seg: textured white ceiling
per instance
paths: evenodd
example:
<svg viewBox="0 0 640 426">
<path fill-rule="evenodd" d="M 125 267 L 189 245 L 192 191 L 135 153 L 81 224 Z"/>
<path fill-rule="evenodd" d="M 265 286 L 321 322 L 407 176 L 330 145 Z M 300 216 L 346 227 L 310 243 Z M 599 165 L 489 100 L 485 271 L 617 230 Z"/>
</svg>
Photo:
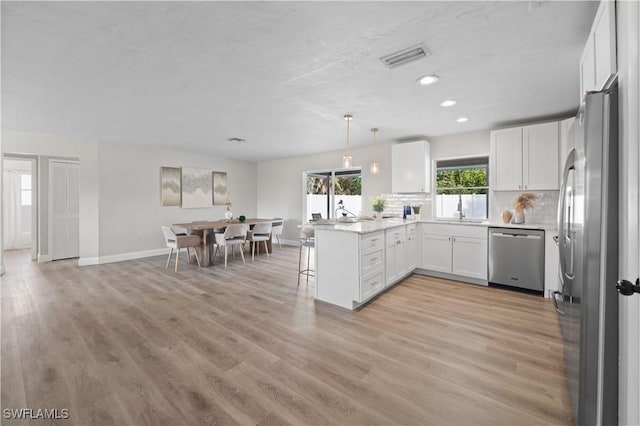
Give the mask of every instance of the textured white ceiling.
<svg viewBox="0 0 640 426">
<path fill-rule="evenodd" d="M 351 146 L 371 144 L 370 127 L 379 127 L 378 142 L 398 141 L 491 128 L 518 121 L 564 115 L 577 110 L 579 86 L 578 64 L 598 2 L 152 2 L 2 2 L 2 131 L 36 132 L 118 143 L 132 143 L 222 155 L 233 158 L 257 160 L 342 149 L 345 143 L 344 113 L 353 113 Z M 428 58 L 390 71 L 378 60 L 381 56 L 424 42 L 433 54 Z M 415 79 L 430 72 L 441 76 L 434 86 L 418 87 Z M 447 110 L 438 105 L 448 97 L 460 102 Z M 466 124 L 455 123 L 459 116 L 470 117 Z M 226 141 L 234 136 L 248 140 L 242 143 Z"/>
</svg>

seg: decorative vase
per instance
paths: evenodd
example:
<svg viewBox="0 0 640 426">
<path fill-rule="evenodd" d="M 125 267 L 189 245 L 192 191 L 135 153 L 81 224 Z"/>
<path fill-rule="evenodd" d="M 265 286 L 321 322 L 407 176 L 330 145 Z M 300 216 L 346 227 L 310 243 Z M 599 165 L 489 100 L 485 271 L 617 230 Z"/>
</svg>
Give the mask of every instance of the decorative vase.
<svg viewBox="0 0 640 426">
<path fill-rule="evenodd" d="M 375 217 L 377 221 L 381 221 L 382 219 L 382 212 L 376 212 Z"/>
<path fill-rule="evenodd" d="M 523 224 L 525 223 L 525 219 L 524 210 L 520 211 L 515 211 L 513 216 L 512 223 L 515 224 Z"/>
<path fill-rule="evenodd" d="M 227 210 L 224 215 L 226 220 L 231 220 L 233 217 L 233 213 L 229 210 Z"/>
<path fill-rule="evenodd" d="M 506 210 L 502 212 L 502 219 L 503 223 L 507 224 L 511 222 L 513 216 L 511 212 L 512 211 Z"/>
</svg>

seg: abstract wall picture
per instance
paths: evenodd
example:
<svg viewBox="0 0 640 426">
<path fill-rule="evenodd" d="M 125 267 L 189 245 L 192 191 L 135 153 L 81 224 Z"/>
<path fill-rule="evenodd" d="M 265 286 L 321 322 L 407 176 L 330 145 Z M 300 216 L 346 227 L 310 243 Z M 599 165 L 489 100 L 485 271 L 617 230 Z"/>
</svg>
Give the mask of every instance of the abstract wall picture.
<svg viewBox="0 0 640 426">
<path fill-rule="evenodd" d="M 180 206 L 181 202 L 181 177 L 180 168 L 174 167 L 161 167 L 161 192 L 162 206 Z"/>
<path fill-rule="evenodd" d="M 211 169 L 191 168 L 182 167 L 182 208 L 204 208 L 212 206 L 212 188 Z"/>
<path fill-rule="evenodd" d="M 213 172 L 213 205 L 224 205 L 228 193 L 227 178 L 227 172 Z"/>
</svg>

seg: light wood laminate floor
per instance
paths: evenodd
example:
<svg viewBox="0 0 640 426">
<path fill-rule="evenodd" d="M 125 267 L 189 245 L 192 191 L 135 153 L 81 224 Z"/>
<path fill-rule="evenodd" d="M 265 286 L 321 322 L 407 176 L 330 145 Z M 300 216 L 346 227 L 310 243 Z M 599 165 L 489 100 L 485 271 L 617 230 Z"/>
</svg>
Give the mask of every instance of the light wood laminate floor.
<svg viewBox="0 0 640 426">
<path fill-rule="evenodd" d="M 228 267 L 199 268 L 181 261 L 178 274 L 164 269 L 165 256 L 96 266 L 77 267 L 74 260 L 39 264 L 30 261 L 27 251 L 4 252 L 8 270 L 1 280 L 1 396 L 2 408 L 68 408 L 69 420 L 2 420 L 2 424 L 147 425 L 207 425 L 334 424 L 425 425 L 568 424 L 573 422 L 562 363 L 562 347 L 559 326 L 551 302 L 540 297 L 414 275 L 355 313 L 313 300 L 313 282 L 297 288 L 297 247 L 276 248 L 269 260 L 263 255 L 243 265 L 238 256 Z"/>
</svg>

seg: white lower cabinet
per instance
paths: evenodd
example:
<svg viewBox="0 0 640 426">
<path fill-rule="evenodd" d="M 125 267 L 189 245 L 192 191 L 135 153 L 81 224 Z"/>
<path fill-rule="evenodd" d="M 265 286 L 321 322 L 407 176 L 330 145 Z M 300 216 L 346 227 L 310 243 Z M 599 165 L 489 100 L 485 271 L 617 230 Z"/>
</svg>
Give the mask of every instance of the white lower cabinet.
<svg viewBox="0 0 640 426">
<path fill-rule="evenodd" d="M 398 282 L 411 273 L 417 264 L 419 249 L 416 237 L 418 234 L 415 222 L 363 234 L 318 226 L 315 230 L 316 284 L 316 299 L 349 309 L 356 309 L 391 285 Z"/>
<path fill-rule="evenodd" d="M 487 227 L 483 226 L 422 223 L 422 244 L 420 268 L 429 271 L 482 280 L 487 280 Z"/>
<path fill-rule="evenodd" d="M 419 252 L 419 248 L 417 232 L 417 224 L 410 224 L 406 226 L 406 246 L 405 250 L 406 266 L 406 270 L 408 274 L 415 269 L 418 264 Z"/>
<path fill-rule="evenodd" d="M 452 239 L 452 274 L 481 279 L 487 279 L 487 256 L 488 252 L 487 243 L 487 239 L 477 238 L 470 238 L 455 236 Z"/>
<path fill-rule="evenodd" d="M 385 284 L 387 286 L 391 285 L 405 276 L 407 272 L 406 245 L 406 229 L 405 225 L 400 227 L 393 228 L 385 231 L 385 249 L 386 269 L 385 273 L 386 277 Z"/>
<path fill-rule="evenodd" d="M 420 266 L 421 268 L 440 272 L 451 273 L 452 258 L 451 241 L 451 237 L 447 235 L 443 235 L 424 233 L 422 243 L 422 256 Z"/>
</svg>

